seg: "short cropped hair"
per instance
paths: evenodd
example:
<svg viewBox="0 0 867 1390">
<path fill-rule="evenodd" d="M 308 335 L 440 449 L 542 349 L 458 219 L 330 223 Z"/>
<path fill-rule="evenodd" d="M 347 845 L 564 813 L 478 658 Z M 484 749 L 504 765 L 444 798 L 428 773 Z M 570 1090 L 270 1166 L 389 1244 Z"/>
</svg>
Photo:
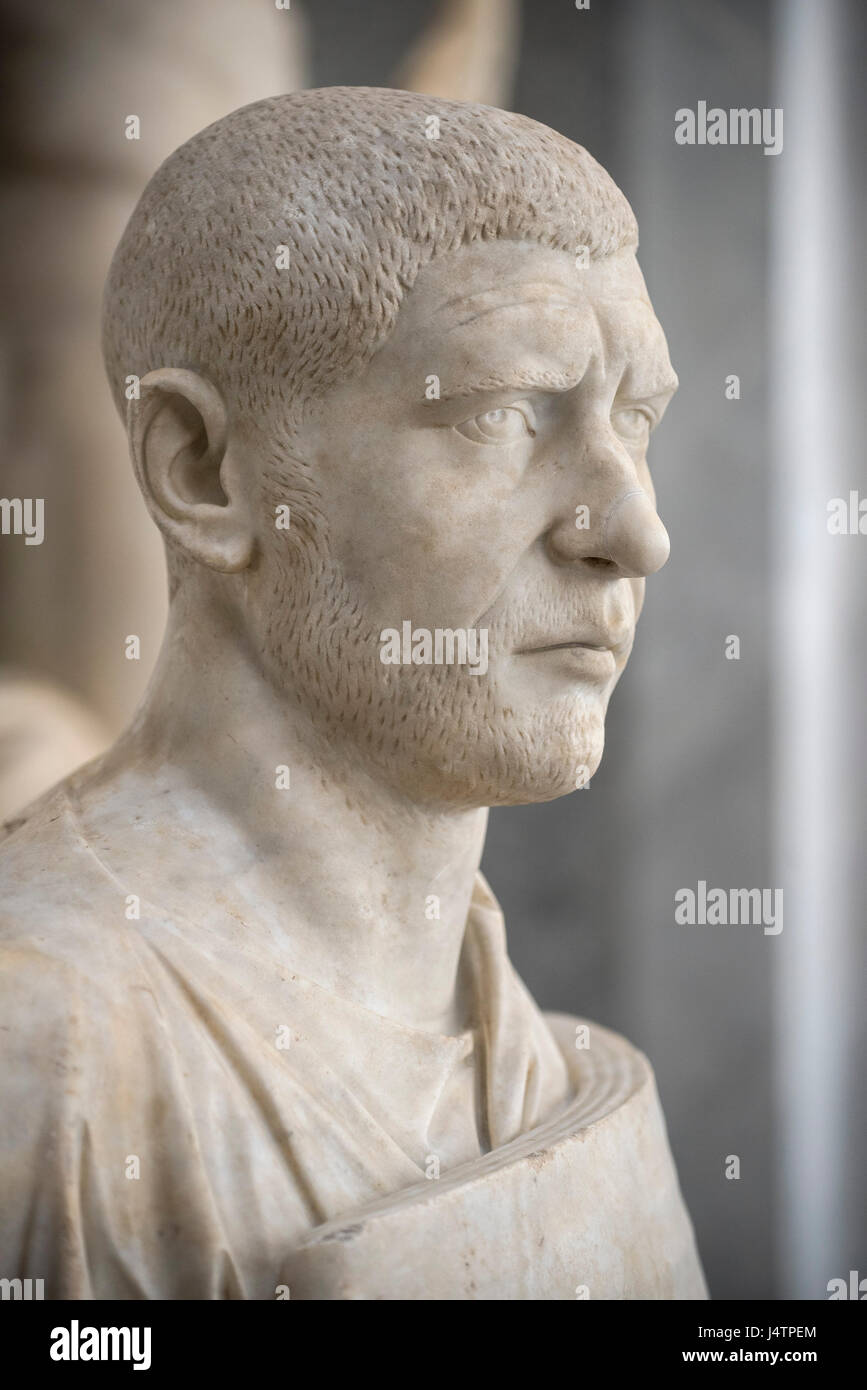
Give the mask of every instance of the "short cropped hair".
<svg viewBox="0 0 867 1390">
<path fill-rule="evenodd" d="M 243 107 L 200 132 L 172 154 L 152 177 L 127 226 L 110 267 L 104 302 L 103 341 L 107 370 L 117 405 L 123 413 L 125 378 L 161 367 L 187 367 L 208 376 L 242 413 L 257 413 L 278 401 L 299 420 L 305 405 L 334 383 L 361 371 L 392 330 L 402 300 L 426 262 L 478 239 L 523 239 L 599 260 L 638 240 L 630 205 L 604 170 L 582 147 L 527 117 L 493 108 L 389 89 L 334 87 L 278 96 Z"/>
</svg>

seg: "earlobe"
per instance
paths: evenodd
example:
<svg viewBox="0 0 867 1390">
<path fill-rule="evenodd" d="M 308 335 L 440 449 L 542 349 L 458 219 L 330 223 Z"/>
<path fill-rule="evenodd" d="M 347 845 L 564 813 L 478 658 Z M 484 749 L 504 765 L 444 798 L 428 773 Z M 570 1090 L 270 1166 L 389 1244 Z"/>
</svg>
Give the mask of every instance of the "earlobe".
<svg viewBox="0 0 867 1390">
<path fill-rule="evenodd" d="M 232 466 L 227 408 L 218 388 L 196 372 L 177 368 L 164 368 L 149 373 L 140 380 L 140 398 L 129 403 L 127 424 L 133 465 L 151 515 L 165 536 L 201 563 L 222 572 L 237 572 L 250 565 L 254 551 L 254 535 L 248 502 L 239 471 Z"/>
</svg>

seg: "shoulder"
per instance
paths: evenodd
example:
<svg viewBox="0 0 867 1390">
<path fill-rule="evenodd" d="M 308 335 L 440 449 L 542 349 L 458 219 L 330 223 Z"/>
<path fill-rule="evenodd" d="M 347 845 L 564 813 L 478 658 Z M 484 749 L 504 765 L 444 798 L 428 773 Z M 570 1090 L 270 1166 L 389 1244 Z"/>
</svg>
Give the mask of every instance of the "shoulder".
<svg viewBox="0 0 867 1390">
<path fill-rule="evenodd" d="M 141 1089 L 161 1036 L 162 1022 L 134 922 L 126 918 L 124 891 L 81 836 L 62 784 L 23 811 L 0 845 L 0 1109 L 20 1117 L 19 1132 L 6 1138 L 18 1150 L 27 1137 L 35 1143 L 42 1128 L 56 1136 L 74 1115 L 94 1113 L 119 1094 Z"/>
<path fill-rule="evenodd" d="M 61 783 L 0 827 L 0 946 L 34 937 L 47 949 L 65 937 L 80 937 L 80 947 L 85 950 L 98 925 L 124 919 L 124 890 L 102 863 L 96 849 L 81 835 L 67 795 L 67 783 Z"/>
<path fill-rule="evenodd" d="M 137 1013 L 143 979 L 141 956 L 136 949 L 124 891 L 79 832 L 62 783 L 17 815 L 0 842 L 0 1020 L 4 1029 L 0 1041 L 32 1062 L 36 1047 L 48 1052 L 82 1047 L 85 1035 L 105 1028 L 117 1033 L 119 1017 Z"/>
</svg>

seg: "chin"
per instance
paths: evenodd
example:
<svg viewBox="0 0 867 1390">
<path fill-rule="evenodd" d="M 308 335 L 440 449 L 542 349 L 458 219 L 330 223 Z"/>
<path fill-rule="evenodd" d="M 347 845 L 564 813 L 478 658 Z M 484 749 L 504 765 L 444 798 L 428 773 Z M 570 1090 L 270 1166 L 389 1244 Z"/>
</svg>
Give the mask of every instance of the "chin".
<svg viewBox="0 0 867 1390">
<path fill-rule="evenodd" d="M 485 733 L 480 739 L 455 738 L 453 732 L 434 748 L 417 745 L 411 781 L 400 789 L 417 800 L 456 808 L 508 806 L 546 802 L 578 790 L 579 768 L 588 782 L 600 765 L 604 744 L 604 703 L 593 701 L 576 709 L 574 701 L 556 713 L 550 709 L 528 711 L 523 718 L 513 709 L 490 713 L 485 721 L 477 720 L 470 726 Z"/>
<path fill-rule="evenodd" d="M 586 699 L 558 702 L 558 708 L 532 712 L 522 723 L 520 745 L 509 762 L 512 774 L 509 786 L 504 786 L 496 804 L 525 804 L 548 801 L 571 793 L 590 782 L 599 767 L 604 751 L 606 699 L 593 696 Z"/>
<path fill-rule="evenodd" d="M 513 777 L 508 785 L 504 783 L 500 788 L 497 795 L 490 800 L 489 805 L 520 805 L 547 802 L 572 793 L 589 784 L 601 763 L 602 745 L 570 744 L 566 740 L 559 753 L 542 755 L 534 762 L 522 769 L 522 775 Z"/>
</svg>

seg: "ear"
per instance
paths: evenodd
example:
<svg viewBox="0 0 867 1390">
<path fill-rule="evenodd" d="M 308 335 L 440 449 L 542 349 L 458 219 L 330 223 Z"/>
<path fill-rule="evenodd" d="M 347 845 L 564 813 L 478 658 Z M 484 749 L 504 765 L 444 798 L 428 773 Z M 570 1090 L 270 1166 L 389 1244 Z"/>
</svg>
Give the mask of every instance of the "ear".
<svg viewBox="0 0 867 1390">
<path fill-rule="evenodd" d="M 165 368 L 148 373 L 140 381 L 140 399 L 129 402 L 128 431 L 135 472 L 152 517 L 166 537 L 198 561 L 223 573 L 239 572 L 250 564 L 255 550 L 255 535 L 240 466 L 229 446 L 227 409 L 220 393 L 206 378 L 185 369 Z"/>
</svg>

